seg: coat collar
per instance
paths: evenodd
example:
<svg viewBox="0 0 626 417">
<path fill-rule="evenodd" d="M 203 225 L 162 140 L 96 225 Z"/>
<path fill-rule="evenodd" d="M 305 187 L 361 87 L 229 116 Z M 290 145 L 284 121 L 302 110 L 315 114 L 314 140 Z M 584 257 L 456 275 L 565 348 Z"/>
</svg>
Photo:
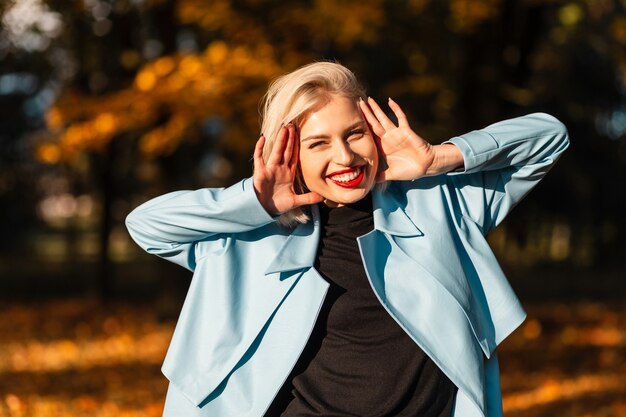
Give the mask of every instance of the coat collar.
<svg viewBox="0 0 626 417">
<path fill-rule="evenodd" d="M 374 228 L 389 235 L 403 237 L 415 237 L 424 236 L 424 234 L 407 214 L 404 209 L 407 207 L 406 195 L 402 193 L 394 192 L 394 184 L 389 184 L 388 188 L 380 191 L 380 187 L 376 187 L 372 190 L 373 206 Z"/>
<path fill-rule="evenodd" d="M 265 272 L 266 275 L 276 273 L 308 268 L 314 265 L 319 242 L 320 230 L 320 219 L 319 210 L 316 205 L 311 205 L 311 211 L 312 221 L 298 226 L 290 233 Z M 392 183 L 389 188 L 383 191 L 375 187 L 372 192 L 374 229 L 392 236 L 407 237 L 417 237 L 425 235 L 402 208 L 406 207 L 406 196 L 395 192 L 391 189 Z"/>
<path fill-rule="evenodd" d="M 299 225 L 289 234 L 273 260 L 265 271 L 265 275 L 281 272 L 291 271 L 301 269 L 312 267 L 314 264 L 318 246 L 320 231 L 320 220 L 319 211 L 316 205 L 312 205 L 311 208 L 312 221 Z"/>
</svg>

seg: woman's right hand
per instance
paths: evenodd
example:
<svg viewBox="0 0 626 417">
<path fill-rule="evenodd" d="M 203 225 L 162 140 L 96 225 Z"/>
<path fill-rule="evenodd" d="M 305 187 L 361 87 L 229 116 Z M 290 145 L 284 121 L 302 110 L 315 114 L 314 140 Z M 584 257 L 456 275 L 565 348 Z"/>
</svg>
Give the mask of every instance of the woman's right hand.
<svg viewBox="0 0 626 417">
<path fill-rule="evenodd" d="M 263 159 L 263 150 L 266 138 L 262 135 L 257 142 L 254 153 L 254 164 L 253 185 L 258 198 L 261 204 L 268 213 L 274 216 L 279 215 L 299 206 L 314 204 L 323 201 L 323 196 L 313 192 L 303 194 L 295 194 L 294 183 L 299 157 L 299 139 L 296 134 L 294 125 L 290 123 L 287 127 L 282 127 L 278 133 L 267 162 Z"/>
</svg>

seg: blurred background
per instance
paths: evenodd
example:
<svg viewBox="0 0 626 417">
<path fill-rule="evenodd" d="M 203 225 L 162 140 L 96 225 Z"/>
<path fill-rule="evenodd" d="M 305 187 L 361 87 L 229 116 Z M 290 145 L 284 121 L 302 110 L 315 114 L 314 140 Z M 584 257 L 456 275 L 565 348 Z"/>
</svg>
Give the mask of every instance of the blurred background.
<svg viewBox="0 0 626 417">
<path fill-rule="evenodd" d="M 403 106 L 414 129 L 432 143 L 508 118 L 539 110 L 553 114 L 568 126 L 572 145 L 550 174 L 488 238 L 529 313 L 529 320 L 502 347 L 504 405 L 507 416 L 626 416 L 626 216 L 626 0 L 298 0 L 3 0 L 0 4 L 0 342 L 0 416 L 160 416 L 167 382 L 159 371 L 191 274 L 140 252 L 129 237 L 122 221 L 130 210 L 147 199 L 172 190 L 225 186 L 251 174 L 251 153 L 259 132 L 258 103 L 272 78 L 314 60 L 337 60 L 353 70 L 376 99 L 392 97 Z"/>
</svg>

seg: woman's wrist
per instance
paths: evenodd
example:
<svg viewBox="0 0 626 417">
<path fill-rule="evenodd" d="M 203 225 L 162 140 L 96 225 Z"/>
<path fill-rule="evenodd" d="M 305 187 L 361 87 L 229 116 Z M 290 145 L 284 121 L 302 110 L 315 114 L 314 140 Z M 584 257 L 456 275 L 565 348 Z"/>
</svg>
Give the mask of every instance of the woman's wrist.
<svg viewBox="0 0 626 417">
<path fill-rule="evenodd" d="M 434 145 L 433 148 L 435 154 L 434 157 L 433 162 L 426 172 L 427 176 L 437 175 L 457 170 L 464 166 L 464 159 L 460 150 L 454 144 L 448 143 L 444 143 L 446 144 Z"/>
</svg>

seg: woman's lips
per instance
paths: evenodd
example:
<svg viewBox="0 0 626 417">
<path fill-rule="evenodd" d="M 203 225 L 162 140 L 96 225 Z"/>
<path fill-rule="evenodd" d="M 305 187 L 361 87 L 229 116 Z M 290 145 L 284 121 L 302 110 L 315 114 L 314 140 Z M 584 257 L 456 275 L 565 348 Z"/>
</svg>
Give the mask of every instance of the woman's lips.
<svg viewBox="0 0 626 417">
<path fill-rule="evenodd" d="M 353 188 L 357 186 L 361 183 L 364 178 L 365 170 L 363 166 L 359 166 L 352 168 L 336 172 L 335 172 L 327 176 L 327 178 L 337 185 L 346 188 Z"/>
</svg>

